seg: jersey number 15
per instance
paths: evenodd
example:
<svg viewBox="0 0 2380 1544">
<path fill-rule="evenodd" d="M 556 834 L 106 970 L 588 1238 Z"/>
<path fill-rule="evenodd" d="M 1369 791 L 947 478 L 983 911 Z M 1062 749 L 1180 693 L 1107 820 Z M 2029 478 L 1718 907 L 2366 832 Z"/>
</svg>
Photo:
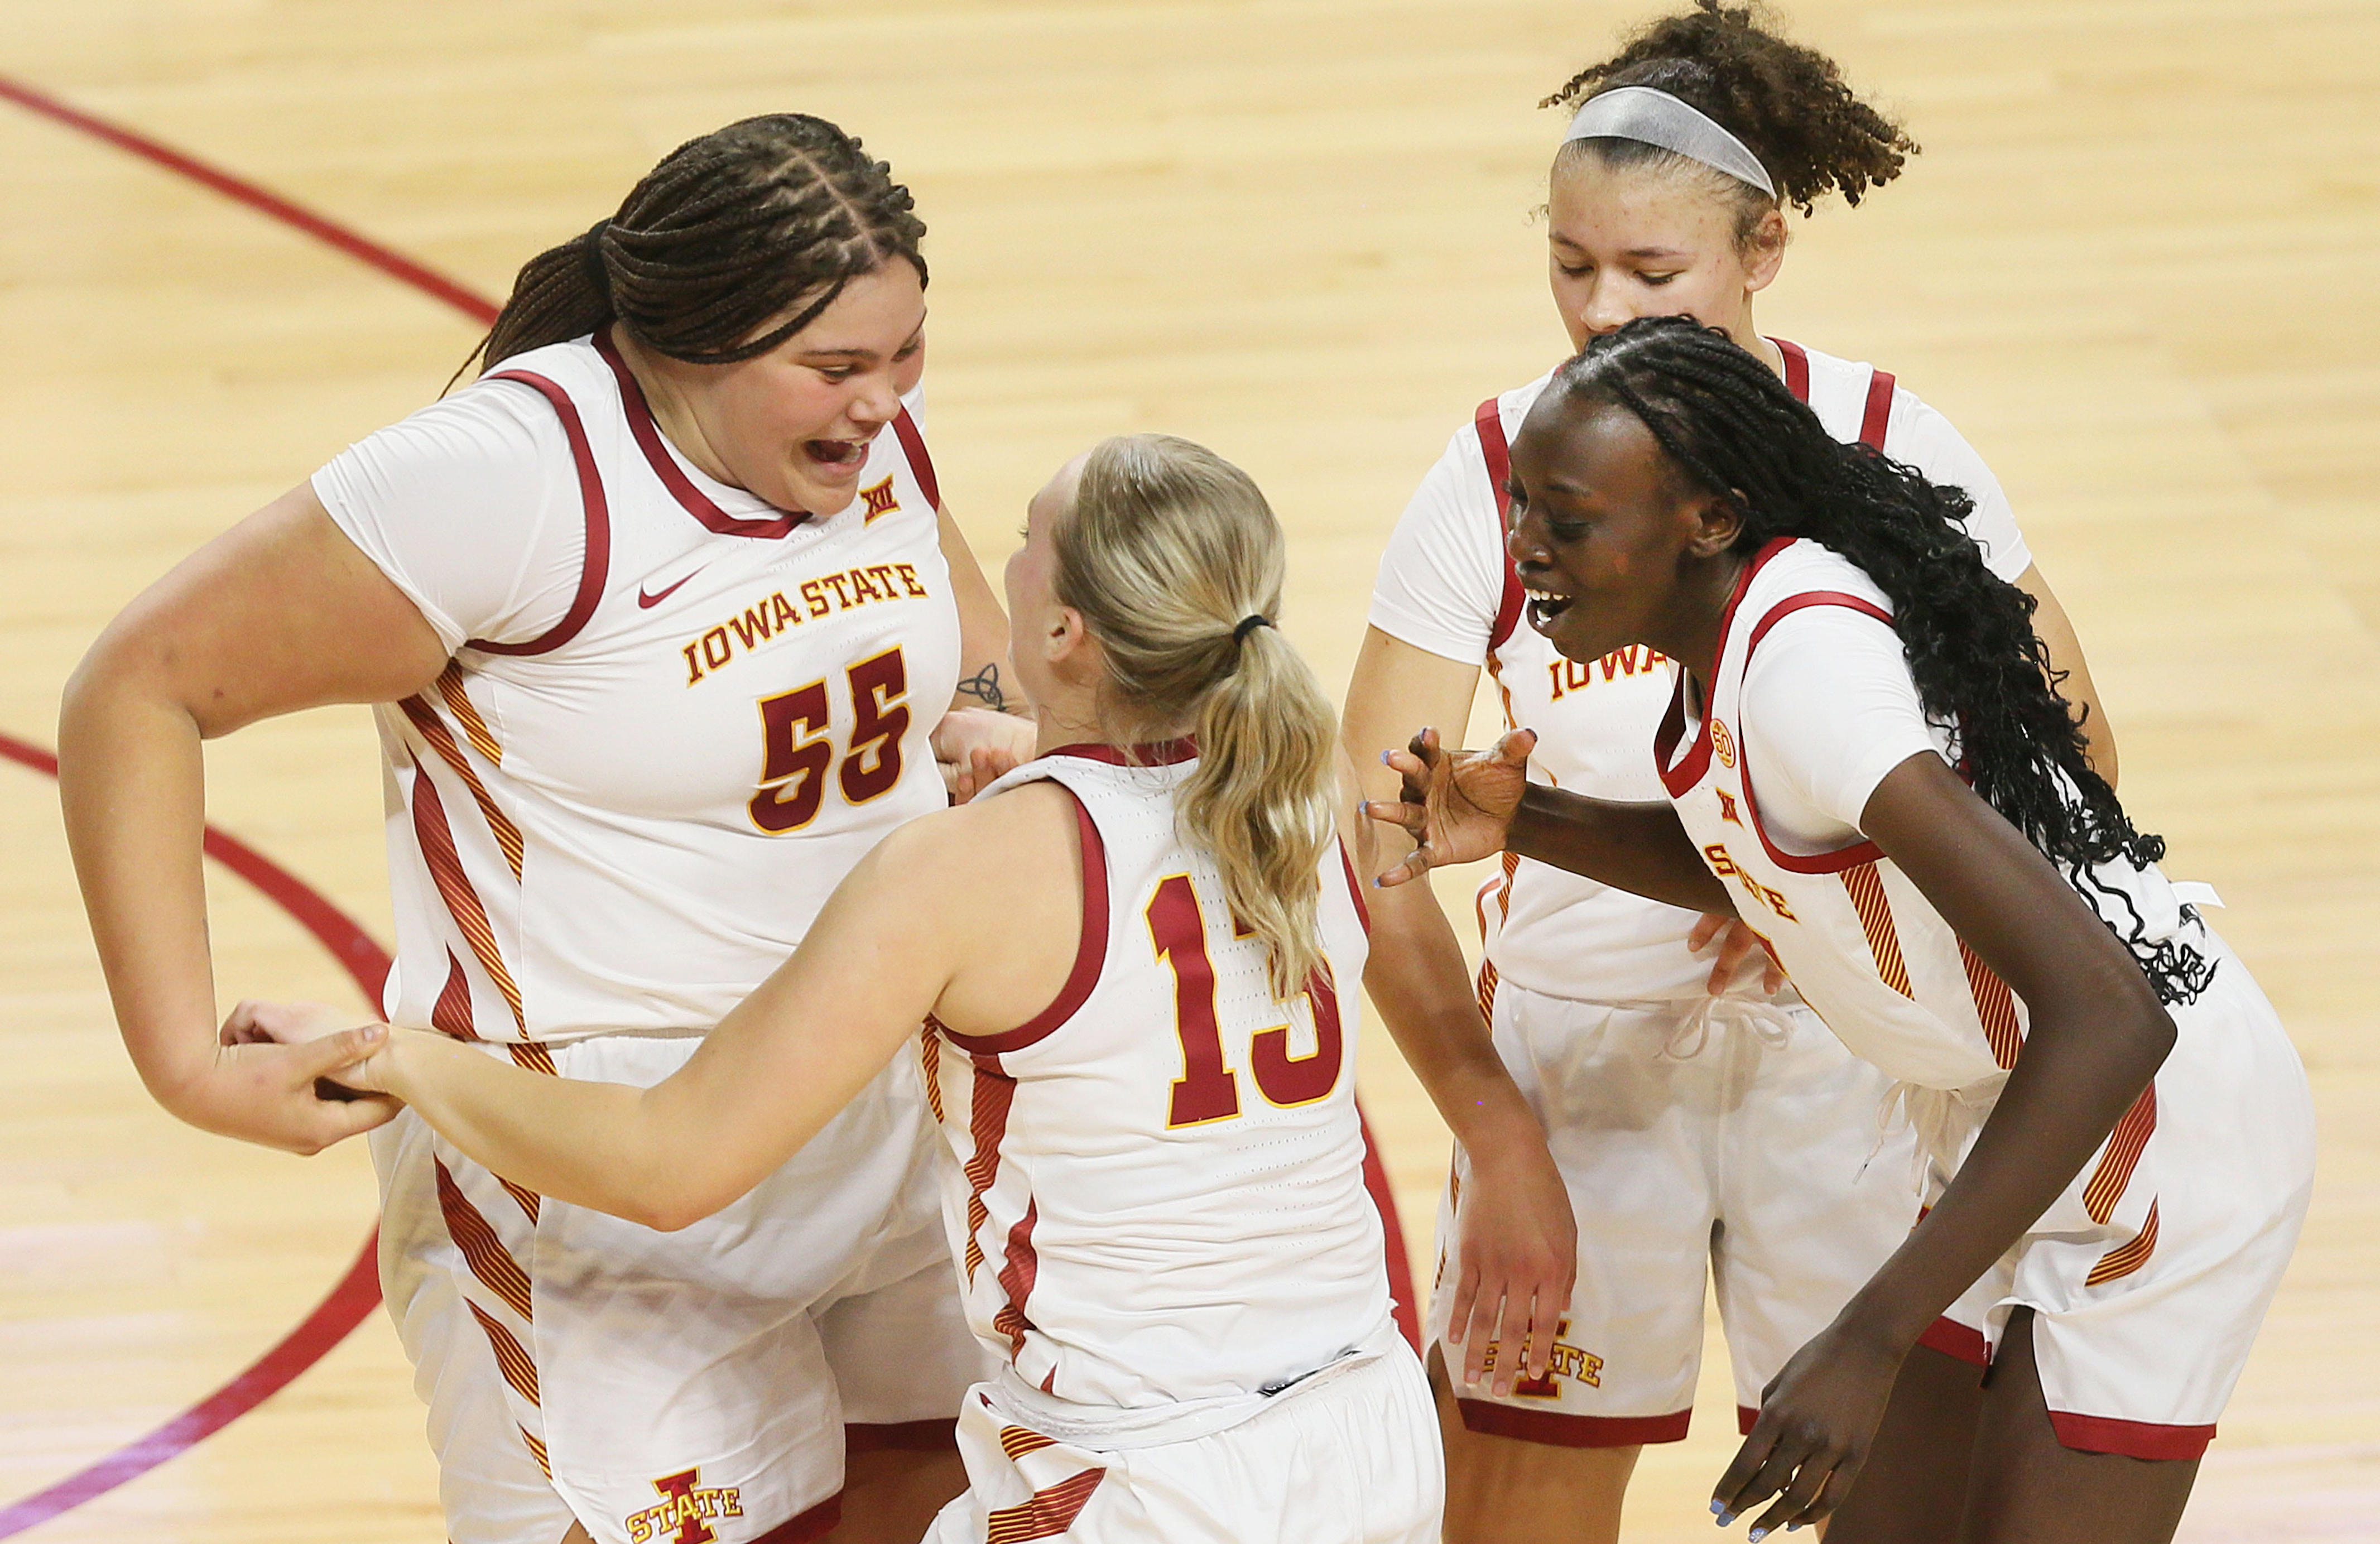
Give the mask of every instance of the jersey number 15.
<svg viewBox="0 0 2380 1544">
<path fill-rule="evenodd" d="M 1169 1128 L 1233 1118 L 1240 1113 L 1238 1079 L 1226 1062 L 1216 1006 L 1216 979 L 1207 944 L 1206 920 L 1190 877 L 1178 874 L 1160 881 L 1145 915 L 1152 943 L 1173 973 L 1184 1072 L 1172 1085 Z M 1310 1006 L 1316 1036 L 1316 1050 L 1302 1058 L 1289 1054 L 1290 1025 L 1260 1029 L 1251 1039 L 1249 1061 L 1257 1088 L 1269 1103 L 1282 1107 L 1309 1103 L 1328 1096 L 1337 1085 L 1342 1065 L 1343 1038 L 1338 1000 L 1332 984 L 1318 971 L 1302 994 Z"/>
</svg>

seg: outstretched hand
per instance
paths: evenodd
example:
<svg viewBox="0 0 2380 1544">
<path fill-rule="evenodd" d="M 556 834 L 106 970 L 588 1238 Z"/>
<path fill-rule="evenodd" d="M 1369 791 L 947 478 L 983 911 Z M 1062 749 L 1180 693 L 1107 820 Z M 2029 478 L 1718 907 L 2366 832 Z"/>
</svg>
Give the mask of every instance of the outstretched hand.
<svg viewBox="0 0 2380 1544">
<path fill-rule="evenodd" d="M 1501 850 L 1526 786 L 1526 765 L 1536 740 L 1533 731 L 1523 729 L 1505 734 L 1488 751 L 1449 753 L 1441 748 L 1437 731 L 1427 727 L 1415 736 L 1406 750 L 1384 752 L 1383 760 L 1404 779 L 1401 802 L 1367 801 L 1363 808 L 1369 817 L 1402 828 L 1417 845 L 1403 862 L 1378 876 L 1382 885 L 1407 883 L 1433 868 L 1474 861 Z"/>
<path fill-rule="evenodd" d="M 1842 1503 L 1864 1465 L 1886 1410 L 1903 1356 L 1855 1324 L 1840 1319 L 1802 1348 L 1767 1387 L 1757 1420 L 1713 1491 L 1712 1509 L 1722 1527 L 1773 1495 L 1778 1499 L 1753 1524 L 1748 1536 L 1755 1540 L 1783 1528 L 1819 1523 Z"/>
</svg>

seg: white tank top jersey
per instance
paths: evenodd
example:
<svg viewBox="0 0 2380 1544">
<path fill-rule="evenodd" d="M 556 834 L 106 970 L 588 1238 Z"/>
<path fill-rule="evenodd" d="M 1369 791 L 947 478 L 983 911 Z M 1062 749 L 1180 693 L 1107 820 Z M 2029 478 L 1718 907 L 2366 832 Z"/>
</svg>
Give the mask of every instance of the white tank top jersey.
<svg viewBox="0 0 2380 1544">
<path fill-rule="evenodd" d="M 2023 1004 L 1957 936 L 1920 892 L 1854 824 L 1878 781 L 1912 755 L 1932 751 L 1956 766 L 1955 736 L 1926 718 L 1890 624 L 1890 602 L 1859 567 L 1815 541 L 1778 539 L 1748 564 L 1724 615 L 1707 704 L 1698 714 L 1681 678 L 1659 727 L 1655 752 L 1665 791 L 1708 867 L 1732 889 L 1741 916 L 1764 939 L 1804 1000 L 1852 1052 L 1902 1083 L 1951 1094 L 1972 1112 L 1986 1108 L 2020 1052 L 2028 1019 Z M 2158 869 L 2117 861 L 2095 865 L 2083 894 L 2119 932 L 2141 926 L 2151 942 L 2171 938 L 2192 922 Z M 1772 795 L 1791 790 L 1799 833 L 1763 812 Z M 1922 1135 L 1938 1139 L 1943 1131 L 1916 1107 Z"/>
<path fill-rule="evenodd" d="M 1354 1095 L 1359 983 L 1367 952 L 1364 909 L 1342 851 L 1325 858 L 1318 918 L 1328 973 L 1290 1006 L 1272 996 L 1262 947 L 1235 928 L 1214 861 L 1176 832 L 1177 792 L 1196 766 L 1193 748 L 1143 747 L 1135 766 L 1111 747 L 1069 747 L 1014 771 L 980 797 L 1046 779 L 1074 795 L 1083 851 L 1084 923 L 1075 966 L 1056 1001 L 1027 1023 L 1003 1034 L 968 1037 L 929 1022 L 921 1044 L 928 1098 L 958 1161 L 945 1180 L 945 1211 L 971 1326 L 1026 1386 L 1078 1405 L 1139 1410 L 1269 1392 L 1376 1339 L 1390 1323 L 1381 1224 L 1362 1182 L 1363 1145 Z"/>
<path fill-rule="evenodd" d="M 1613 800 L 1657 801 L 1665 796 L 1648 750 L 1676 675 L 1669 660 L 1640 645 L 1585 664 L 1567 661 L 1523 620 L 1523 591 L 1504 549 L 1508 445 L 1550 378 L 1551 373 L 1484 403 L 1416 490 L 1383 555 L 1368 621 L 1389 636 L 1443 657 L 1487 669 L 1497 683 L 1508 723 L 1537 732 L 1531 777 L 1573 792 Z M 1506 856 L 1503 875 L 1480 892 L 1480 922 L 1489 940 L 1482 998 L 1504 977 L 1538 993 L 1599 1002 L 1668 1002 L 1703 997 L 1709 965 L 1684 948 L 1695 916 L 1534 861 Z M 1870 443 L 1935 481 L 1964 488 L 1975 505 L 1966 523 L 1994 575 L 2014 581 L 2033 562 L 1998 481 L 1949 421 L 1883 371 L 1772 338 L 1785 359 L 1787 384 L 1839 441 Z"/>
<path fill-rule="evenodd" d="M 869 447 L 856 499 L 832 515 L 788 513 L 705 476 L 668 444 L 617 352 L 601 334 L 518 354 L 463 390 L 355 444 L 314 475 L 313 487 L 334 520 L 417 605 L 455 656 L 434 688 L 379 710 L 398 950 L 383 1003 L 391 1022 L 514 1044 L 527 1065 L 544 1060 L 534 1043 L 619 1030 L 705 1031 L 783 961 L 847 870 L 889 830 L 947 801 L 927 739 L 954 695 L 960 651 L 957 609 L 939 541 L 936 481 L 911 402 Z"/>
</svg>

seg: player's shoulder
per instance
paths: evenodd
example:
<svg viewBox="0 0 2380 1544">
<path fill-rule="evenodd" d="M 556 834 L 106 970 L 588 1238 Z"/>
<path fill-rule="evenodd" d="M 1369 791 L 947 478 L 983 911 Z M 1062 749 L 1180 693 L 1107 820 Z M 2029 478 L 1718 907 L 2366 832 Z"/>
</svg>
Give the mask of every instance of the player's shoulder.
<svg viewBox="0 0 2380 1544">
<path fill-rule="evenodd" d="M 1789 374 L 1796 364 L 1806 371 L 1814 387 L 1819 383 L 1855 383 L 1864 387 L 1876 367 L 1872 362 L 1834 355 L 1807 344 L 1773 336 L 1770 340 L 1789 357 Z"/>
<path fill-rule="evenodd" d="M 1549 370 L 1526 383 L 1497 394 L 1493 399 L 1497 405 L 1497 416 L 1507 441 L 1517 432 L 1527 414 L 1549 384 L 1554 369 Z M 1467 431 L 1475 440 L 1480 429 L 1479 415 L 1475 413 Z"/>
<path fill-rule="evenodd" d="M 1827 420 L 1856 411 L 1864 416 L 1880 376 L 1891 383 L 1892 402 L 1888 431 L 1896 435 L 1949 427 L 1947 421 L 1911 387 L 1906 379 L 1870 361 L 1833 355 L 1804 344 L 1771 338 L 1788 356 L 1788 378 L 1802 373 L 1806 379 L 1805 401 Z"/>
<path fill-rule="evenodd" d="M 936 925 L 987 936 L 1013 928 L 1014 918 L 1032 908 L 1026 897 L 1073 892 L 1080 886 L 1081 861 L 1075 802 L 1063 784 L 1038 778 L 910 820 L 886 835 L 863 862 L 870 888 L 896 911 L 929 897 Z"/>
<path fill-rule="evenodd" d="M 489 365 L 468 389 L 492 384 L 508 393 L 517 390 L 519 377 L 531 377 L 559 384 L 576 396 L 591 388 L 601 387 L 606 394 L 616 395 L 613 366 L 589 334 L 528 349 Z"/>
<path fill-rule="evenodd" d="M 1789 542 L 1759 561 L 1759 569 L 1746 588 L 1741 612 L 1756 631 L 1782 621 L 1778 608 L 1806 609 L 1814 599 L 1835 604 L 1847 598 L 1889 613 L 1892 607 L 1888 596 L 1863 568 L 1834 550 L 1808 538 Z"/>
<path fill-rule="evenodd" d="M 543 485 L 556 466 L 569 467 L 573 455 L 570 432 L 552 406 L 527 386 L 480 377 L 358 441 L 317 474 L 368 504 L 402 496 L 407 489 L 441 502 L 465 496 L 474 505 L 520 506 L 529 489 Z"/>
<path fill-rule="evenodd" d="M 527 351 L 490 368 L 479 377 L 408 416 L 403 424 L 478 438 L 494 448 L 547 450 L 565 447 L 570 437 L 552 392 L 558 389 L 568 400 L 583 432 L 589 421 L 618 399 L 600 356 L 583 339 Z"/>
<path fill-rule="evenodd" d="M 1529 411 L 1550 381 L 1551 370 L 1533 381 L 1483 399 L 1479 406 L 1451 435 L 1445 452 L 1425 479 L 1424 489 L 1434 487 L 1441 495 L 1461 505 L 1496 503 L 1491 461 L 1505 454 Z M 1486 434 L 1491 403 L 1496 445 L 1490 446 Z"/>
<path fill-rule="evenodd" d="M 907 821 L 885 836 L 877 850 L 886 863 L 905 870 L 921 870 L 955 882 L 979 881 L 997 895 L 1002 875 L 1014 872 L 1021 858 L 1048 847 L 1075 828 L 1075 797 L 1060 781 L 1038 776 L 980 794 L 965 804 L 935 810 Z"/>
</svg>

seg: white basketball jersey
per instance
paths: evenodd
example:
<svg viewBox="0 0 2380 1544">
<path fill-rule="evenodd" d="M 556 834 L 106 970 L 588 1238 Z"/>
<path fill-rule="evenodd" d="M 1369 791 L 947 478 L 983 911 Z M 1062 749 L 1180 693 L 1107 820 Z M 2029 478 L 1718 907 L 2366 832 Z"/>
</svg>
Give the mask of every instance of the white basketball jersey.
<svg viewBox="0 0 2380 1544">
<path fill-rule="evenodd" d="M 1502 870 L 1479 894 L 1480 921 L 1490 944 L 1480 981 L 1485 1003 L 1500 974 L 1542 993 L 1602 1001 L 1665 1001 L 1703 996 L 1708 966 L 1682 947 L 1695 916 L 1535 861 L 1506 855 Z M 1675 665 L 1647 646 L 1633 646 L 1587 664 L 1568 661 L 1524 621 L 1521 582 L 1506 562 L 1503 590 L 1485 665 L 1497 684 L 1509 723 L 1537 732 L 1531 778 L 1611 801 L 1657 801 L 1666 796 L 1648 749 L 1676 678 Z M 1969 523 L 1994 572 L 2011 579 L 2030 564 L 2002 496 L 1949 426 L 1882 371 L 1773 339 L 1785 356 L 1787 384 L 1838 440 L 1875 445 L 1940 480 L 1972 483 L 1979 516 Z M 1485 468 L 1479 517 L 1503 530 L 1508 502 L 1509 442 L 1550 379 L 1549 375 L 1480 405 L 1474 425 Z"/>
<path fill-rule="evenodd" d="M 1845 607 L 1890 625 L 1890 602 L 1859 567 L 1815 541 L 1780 538 L 1767 544 L 1745 569 L 1723 618 L 1707 704 L 1698 716 L 1688 708 L 1686 682 L 1679 682 L 1660 725 L 1655 749 L 1664 787 L 1707 866 L 1734 891 L 1738 912 L 1768 945 L 1805 1001 L 1852 1051 L 1897 1079 L 1928 1088 L 1969 1092 L 1996 1086 L 2021 1052 L 2027 1018 L 2024 1005 L 1951 930 L 1923 894 L 1873 843 L 1862 840 L 1834 851 L 1797 854 L 1781 847 L 1763 821 L 1743 729 L 1745 673 L 1766 633 L 1779 620 L 1806 606 Z M 2151 939 L 2169 938 L 2185 924 L 2181 906 L 2159 870 L 2117 860 L 2094 866 L 2091 902 L 2128 930 L 2137 916 Z"/>
<path fill-rule="evenodd" d="M 1665 790 L 1706 864 L 1734 893 L 1739 916 L 1760 936 L 1804 1001 L 1850 1050 L 1906 1087 L 1904 1103 L 1939 1185 L 1955 1171 L 2022 1052 L 2029 1017 L 2022 1001 L 1973 952 L 1893 861 L 1865 839 L 1835 850 L 1797 855 L 1779 845 L 1763 821 L 1743 728 L 1745 673 L 1763 638 L 1778 621 L 1806 606 L 1844 606 L 1890 625 L 1890 601 L 1859 567 L 1815 541 L 1780 538 L 1766 545 L 1743 572 L 1723 616 L 1708 699 L 1697 718 L 1681 678 L 1657 736 L 1656 755 Z M 2127 1189 L 2157 1124 L 2157 1086 L 2150 1083 L 2078 1176 L 2069 1196 L 2095 1223 L 2107 1223 L 2121 1202 L 2135 1228 L 2151 1198 Z M 2083 898 L 2118 928 L 2160 942 L 2195 924 L 2159 869 L 2118 859 L 2095 865 Z M 1937 731 L 1946 760 L 1957 757 L 1949 731 Z"/>
<path fill-rule="evenodd" d="M 391 1020 L 485 1039 L 532 1043 L 615 1030 L 706 1030 L 783 961 L 844 873 L 891 828 L 947 802 L 927 740 L 952 700 L 959 664 L 959 620 L 939 540 L 934 474 L 908 410 L 870 445 L 857 499 L 834 516 L 729 514 L 662 437 L 632 375 L 601 335 L 522 353 L 465 391 L 541 395 L 565 431 L 570 459 L 549 468 L 583 506 L 584 553 L 575 603 L 545 635 L 519 643 L 466 642 L 432 690 L 377 711 L 389 772 L 389 830 L 398 947 L 384 1002 Z"/>
<path fill-rule="evenodd" d="M 1366 920 L 1342 852 L 1325 859 L 1319 913 L 1327 972 L 1291 1005 L 1272 996 L 1261 947 L 1235 928 L 1214 862 L 1176 833 L 1176 792 L 1196 765 L 1185 742 L 1144 749 L 1139 766 L 1111 747 L 1070 747 L 1014 771 L 983 797 L 1036 779 L 1058 782 L 1075 797 L 1083 849 L 1086 911 L 1076 965 L 1058 1000 L 1029 1022 L 1002 1035 L 964 1036 L 929 1023 L 921 1046 L 929 1097 L 959 1163 L 946 1183 L 946 1209 L 971 1324 L 1026 1382 L 1069 1402 L 1128 1408 L 1270 1391 L 1366 1343 L 1390 1323 L 1381 1229 L 1361 1177 L 1363 1145 L 1354 1097 L 1358 990 L 1366 954 Z"/>
</svg>

